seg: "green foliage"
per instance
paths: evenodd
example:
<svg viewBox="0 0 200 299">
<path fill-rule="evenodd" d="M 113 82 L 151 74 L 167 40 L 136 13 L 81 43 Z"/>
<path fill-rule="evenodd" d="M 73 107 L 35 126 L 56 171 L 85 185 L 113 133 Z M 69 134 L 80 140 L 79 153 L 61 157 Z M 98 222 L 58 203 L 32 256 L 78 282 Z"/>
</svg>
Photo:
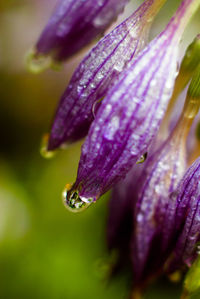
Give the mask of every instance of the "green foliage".
<svg viewBox="0 0 200 299">
<path fill-rule="evenodd" d="M 200 287 L 200 258 L 198 257 L 196 261 L 195 261 L 190 269 L 187 274 L 185 280 L 184 285 L 185 283 L 185 288 L 188 292 L 189 293 L 193 293 L 198 291 Z"/>
</svg>

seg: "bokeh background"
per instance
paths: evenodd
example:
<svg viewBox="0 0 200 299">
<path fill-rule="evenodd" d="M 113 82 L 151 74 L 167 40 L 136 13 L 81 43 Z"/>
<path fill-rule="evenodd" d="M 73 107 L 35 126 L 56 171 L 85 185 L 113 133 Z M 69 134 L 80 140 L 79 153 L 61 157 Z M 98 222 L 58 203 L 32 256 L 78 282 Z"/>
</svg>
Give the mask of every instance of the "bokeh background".
<svg viewBox="0 0 200 299">
<path fill-rule="evenodd" d="M 81 143 L 76 144 L 61 152 L 51 160 L 46 160 L 41 157 L 39 149 L 42 135 L 47 132 L 58 100 L 69 80 L 71 75 L 84 53 L 79 55 L 67 62 L 60 72 L 55 72 L 50 70 L 38 75 L 29 74 L 25 66 L 25 56 L 35 42 L 47 20 L 56 0 L 0 0 L 0 298 L 4 299 L 41 298 L 57 299 L 116 298 L 129 298 L 130 276 L 124 272 L 109 283 L 105 278 L 105 274 L 109 259 L 106 247 L 105 234 L 109 193 L 86 211 L 81 214 L 72 214 L 65 209 L 61 200 L 61 193 L 65 184 L 74 181 L 76 173 L 80 151 Z M 173 284 L 166 279 L 161 279 L 148 290 L 144 298 L 180 298 L 181 284 Z M 165 25 L 175 10 L 180 1 L 176 0 L 169 0 L 159 14 L 152 30 L 151 37 L 155 36 Z M 181 54 L 187 45 L 200 30 L 200 10 L 194 18 L 184 36 L 181 47 Z M 120 20 L 131 13 L 142 1 L 133 0 L 129 5 Z"/>
</svg>

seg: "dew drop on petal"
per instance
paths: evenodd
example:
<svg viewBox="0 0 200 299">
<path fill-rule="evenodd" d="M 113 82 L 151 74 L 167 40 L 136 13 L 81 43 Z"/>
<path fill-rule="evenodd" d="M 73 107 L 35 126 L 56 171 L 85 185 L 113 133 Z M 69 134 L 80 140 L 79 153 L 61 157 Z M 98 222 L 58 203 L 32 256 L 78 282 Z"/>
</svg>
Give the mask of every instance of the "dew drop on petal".
<svg viewBox="0 0 200 299">
<path fill-rule="evenodd" d="M 44 55 L 37 53 L 37 51 L 33 49 L 34 50 L 29 51 L 26 56 L 26 66 L 28 70 L 29 71 L 34 74 L 38 74 L 49 68 L 51 68 L 56 71 L 59 71 L 61 68 L 61 64 L 52 60 L 53 59 L 49 56 Z"/>
<path fill-rule="evenodd" d="M 43 158 L 50 159 L 54 157 L 57 151 L 48 151 L 47 149 L 49 137 L 49 134 L 45 134 L 42 139 L 40 150 L 40 153 Z"/>
<path fill-rule="evenodd" d="M 148 153 L 147 152 L 143 155 L 142 155 L 136 163 L 136 164 L 140 164 L 144 163 L 147 158 Z"/>
<path fill-rule="evenodd" d="M 199 241 L 196 245 L 196 252 L 199 256 L 200 254 L 200 243 Z"/>
<path fill-rule="evenodd" d="M 30 51 L 27 53 L 26 60 L 26 65 L 28 70 L 32 73 L 37 74 L 45 70 L 51 66 L 52 61 L 51 57 L 42 55 L 41 54 L 37 54 L 37 53 L 34 49 Z"/>
<path fill-rule="evenodd" d="M 98 100 L 93 104 L 92 109 L 93 116 L 95 119 L 98 110 L 100 106 L 103 99 L 102 97 L 100 100 Z"/>
<path fill-rule="evenodd" d="M 75 191 L 70 192 L 72 186 L 71 184 L 67 184 L 62 194 L 63 201 L 66 208 L 71 212 L 78 213 L 76 212 L 81 212 L 87 208 L 92 204 L 93 200 L 92 198 L 88 198 L 82 197 L 79 196 L 79 192 L 75 190 Z"/>
</svg>

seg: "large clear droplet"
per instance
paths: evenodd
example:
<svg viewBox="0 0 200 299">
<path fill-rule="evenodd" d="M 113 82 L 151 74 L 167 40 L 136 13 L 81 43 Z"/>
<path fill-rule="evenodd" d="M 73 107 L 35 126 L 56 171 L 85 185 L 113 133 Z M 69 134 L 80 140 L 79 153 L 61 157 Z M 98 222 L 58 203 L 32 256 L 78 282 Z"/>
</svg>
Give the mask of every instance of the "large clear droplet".
<svg viewBox="0 0 200 299">
<path fill-rule="evenodd" d="M 79 196 L 79 192 L 75 190 L 76 191 L 71 191 L 71 185 L 69 184 L 67 184 L 64 190 L 62 195 L 63 197 L 63 201 L 65 205 L 66 208 L 70 211 L 75 213 L 80 212 L 84 210 L 89 206 L 90 206 L 93 201 L 92 198 L 83 198 Z"/>
<path fill-rule="evenodd" d="M 49 137 L 49 134 L 45 134 L 42 139 L 41 147 L 40 149 L 40 153 L 43 158 L 50 159 L 54 157 L 57 151 L 48 151 L 47 149 Z"/>
</svg>

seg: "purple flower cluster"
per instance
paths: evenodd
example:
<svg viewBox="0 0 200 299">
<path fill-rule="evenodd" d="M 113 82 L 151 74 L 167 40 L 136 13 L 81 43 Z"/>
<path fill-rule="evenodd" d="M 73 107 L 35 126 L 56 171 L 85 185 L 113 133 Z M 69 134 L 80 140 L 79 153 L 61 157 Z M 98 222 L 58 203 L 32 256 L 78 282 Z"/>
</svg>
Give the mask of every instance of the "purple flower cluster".
<svg viewBox="0 0 200 299">
<path fill-rule="evenodd" d="M 86 136 L 91 123 L 94 119 L 101 102 L 108 92 L 110 88 L 118 79 L 120 73 L 126 68 L 128 63 L 132 60 L 147 43 L 148 37 L 148 32 L 153 19 L 151 13 L 151 20 L 149 14 L 152 9 L 153 0 L 146 1 L 127 19 L 123 22 L 110 33 L 103 38 L 87 55 L 77 68 L 68 86 L 61 99 L 55 116 L 50 135 L 48 146 L 48 150 L 53 150 L 66 143 L 70 143 Z M 155 9 L 153 17 L 157 10 Z M 146 25 L 148 18 L 150 19 Z M 162 0 L 161 3 L 165 2 Z"/>
<path fill-rule="evenodd" d="M 125 254 L 131 258 L 135 286 L 140 287 L 161 273 L 172 273 L 178 269 L 183 269 L 187 266 L 191 266 L 197 256 L 196 245 L 200 239 L 200 190 L 199 186 L 200 170 L 200 162 L 199 158 L 190 167 L 186 143 L 192 123 L 199 110 L 200 104 L 200 36 L 197 36 L 187 50 L 181 65 L 177 71 L 177 64 L 179 57 L 179 44 L 188 21 L 200 5 L 200 0 L 183 0 L 164 30 L 149 43 L 149 31 L 155 17 L 166 0 L 145 0 L 141 6 L 111 32 L 104 36 L 85 57 L 76 70 L 60 100 L 51 128 L 46 148 L 50 152 L 86 137 L 82 150 L 76 180 L 73 185 L 67 185 L 63 194 L 65 205 L 72 211 L 80 211 L 100 198 L 104 193 L 113 188 L 109 208 L 107 237 L 109 250 L 118 249 L 121 257 Z M 110 0 L 91 1 L 87 0 L 61 0 L 55 10 L 37 43 L 35 55 L 50 55 L 54 61 L 62 61 L 74 54 L 97 36 L 101 35 L 122 10 L 128 1 Z M 191 79 L 184 106 L 173 130 L 168 130 L 171 111 L 178 96 Z"/>
</svg>

